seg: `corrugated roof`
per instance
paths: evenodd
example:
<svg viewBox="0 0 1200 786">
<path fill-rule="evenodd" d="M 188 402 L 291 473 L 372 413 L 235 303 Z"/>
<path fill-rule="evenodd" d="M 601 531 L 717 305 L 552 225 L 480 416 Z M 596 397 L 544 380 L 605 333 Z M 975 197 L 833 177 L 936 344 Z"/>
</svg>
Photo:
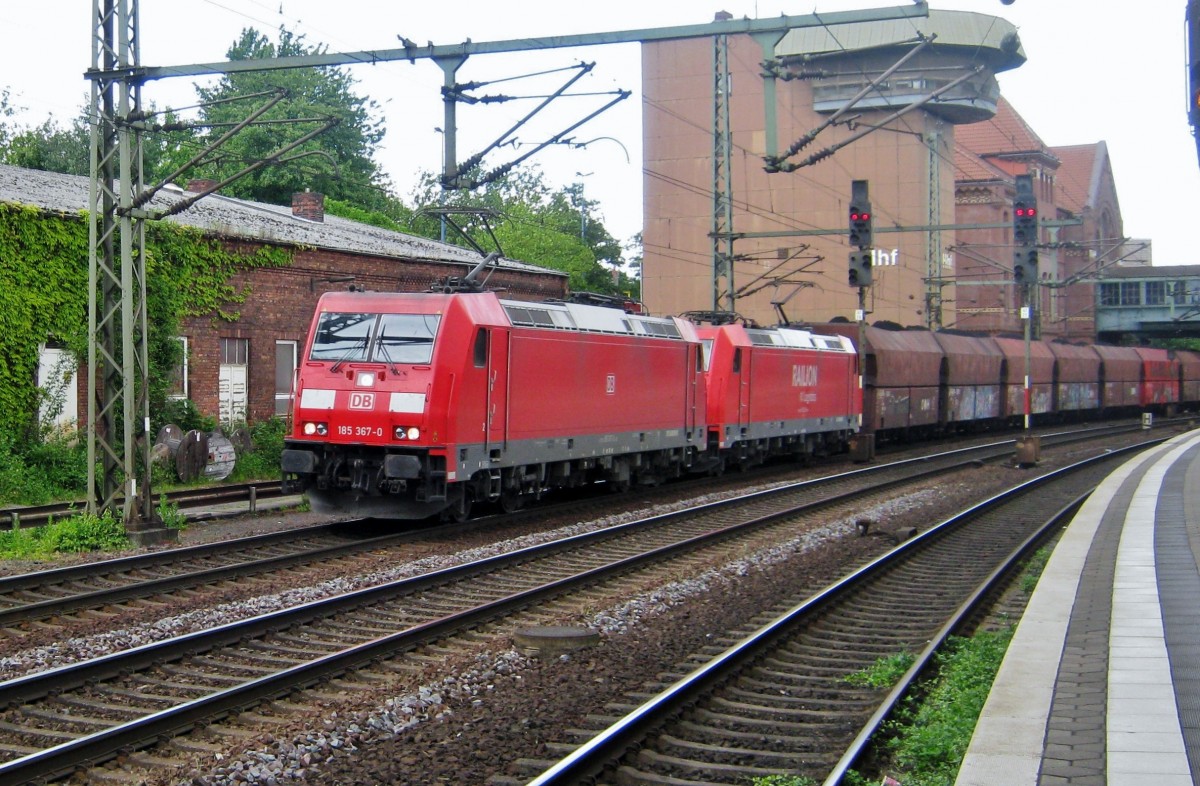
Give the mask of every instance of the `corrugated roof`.
<svg viewBox="0 0 1200 786">
<path fill-rule="evenodd" d="M 976 50 L 979 60 L 988 64 L 994 72 L 1015 68 L 1026 61 L 1015 26 L 1001 18 L 981 13 L 929 9 L 929 17 L 900 20 L 877 21 L 790 30 L 776 47 L 776 55 L 780 57 L 848 52 L 855 50 L 899 45 L 913 40 L 918 32 L 927 36 L 936 34 L 935 47 L 958 47 Z"/>
<path fill-rule="evenodd" d="M 225 236 L 292 246 L 308 246 L 338 251 L 425 262 L 477 263 L 481 258 L 473 250 L 364 224 L 327 214 L 321 223 L 293 216 L 290 206 L 279 206 L 211 194 L 180 214 L 164 220 Z M 30 206 L 65 214 L 80 214 L 88 208 L 89 178 L 20 168 L 0 164 L 0 201 Z M 181 190 L 162 190 L 146 208 L 152 210 L 162 210 L 174 205 L 189 193 Z M 566 275 L 553 270 L 503 259 L 501 266 L 557 275 Z"/>
</svg>

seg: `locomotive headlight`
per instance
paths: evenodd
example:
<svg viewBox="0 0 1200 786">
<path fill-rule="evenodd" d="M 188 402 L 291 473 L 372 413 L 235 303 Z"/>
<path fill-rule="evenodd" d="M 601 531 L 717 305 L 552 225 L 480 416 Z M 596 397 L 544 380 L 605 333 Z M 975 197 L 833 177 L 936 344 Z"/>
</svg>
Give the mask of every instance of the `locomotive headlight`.
<svg viewBox="0 0 1200 786">
<path fill-rule="evenodd" d="M 376 380 L 375 372 L 371 371 L 359 371 L 356 377 L 356 386 L 361 387 L 373 387 Z"/>
<path fill-rule="evenodd" d="M 410 427 L 396 426 L 393 433 L 396 440 L 417 440 L 420 436 L 420 430 L 416 427 Z"/>
<path fill-rule="evenodd" d="M 394 438 L 397 440 L 402 440 L 406 439 L 406 429 L 402 426 L 398 426 L 394 428 Z"/>
<path fill-rule="evenodd" d="M 410 440 L 417 440 L 420 436 L 420 432 L 419 428 L 415 427 L 410 427 L 407 431 L 407 438 Z"/>
<path fill-rule="evenodd" d="M 303 433 L 307 436 L 317 435 L 324 436 L 328 433 L 327 423 L 309 422 L 305 422 L 303 426 Z"/>
</svg>

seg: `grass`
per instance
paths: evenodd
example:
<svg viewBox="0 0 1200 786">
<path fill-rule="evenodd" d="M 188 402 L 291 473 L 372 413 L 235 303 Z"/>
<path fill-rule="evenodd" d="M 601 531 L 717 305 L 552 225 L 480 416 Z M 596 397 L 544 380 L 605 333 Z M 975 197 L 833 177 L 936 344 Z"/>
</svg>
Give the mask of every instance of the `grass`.
<svg viewBox="0 0 1200 786">
<path fill-rule="evenodd" d="M 844 681 L 854 686 L 876 688 L 887 688 L 892 686 L 905 674 L 915 661 L 915 656 L 909 653 L 899 653 L 895 655 L 878 658 L 871 666 L 846 676 Z"/>
<path fill-rule="evenodd" d="M 892 762 L 904 774 L 897 778 L 907 786 L 948 786 L 954 782 L 977 721 L 1014 630 L 1011 626 L 1003 630 L 983 633 L 971 638 L 951 638 L 946 649 L 936 656 L 937 678 L 922 696 L 904 699 L 895 719 L 886 725 L 890 735 L 887 746 Z"/>
<path fill-rule="evenodd" d="M 752 786 L 817 786 L 817 781 L 810 777 L 806 776 L 780 775 L 774 775 L 770 776 L 753 778 Z"/>
<path fill-rule="evenodd" d="M 100 515 L 83 512 L 61 520 L 53 520 L 44 526 L 0 531 L 0 559 L 29 559 L 50 557 L 56 554 L 120 549 L 129 546 L 123 523 L 109 510 Z"/>
<path fill-rule="evenodd" d="M 877 753 L 905 786 L 950 786 L 954 783 L 976 724 L 1015 629 L 1012 625 L 999 630 L 983 632 L 969 638 L 951 637 L 943 651 L 935 655 L 934 670 L 937 676 L 906 696 L 893 719 L 884 726 L 885 741 Z M 848 677 L 847 681 L 879 687 L 890 685 L 904 672 L 888 677 L 901 667 L 900 655 L 881 659 L 871 667 Z M 1051 555 L 1051 549 L 1041 548 L 1030 557 L 1020 580 L 1020 590 L 1027 595 L 1032 593 Z M 860 772 L 850 772 L 845 782 L 850 786 L 866 786 L 878 783 L 878 775 L 869 780 Z"/>
</svg>

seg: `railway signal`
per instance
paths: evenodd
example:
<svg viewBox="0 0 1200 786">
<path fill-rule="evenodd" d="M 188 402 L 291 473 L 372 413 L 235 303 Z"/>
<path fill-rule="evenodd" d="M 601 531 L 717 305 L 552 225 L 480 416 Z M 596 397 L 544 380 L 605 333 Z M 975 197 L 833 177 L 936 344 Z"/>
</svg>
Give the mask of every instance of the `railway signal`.
<svg viewBox="0 0 1200 786">
<path fill-rule="evenodd" d="M 868 181 L 855 179 L 852 183 L 852 190 L 849 208 L 849 237 L 850 245 L 862 249 L 870 249 L 873 244 L 873 222 L 872 211 L 868 196 Z"/>
<path fill-rule="evenodd" d="M 868 180 L 853 180 L 852 184 L 848 218 L 849 222 L 849 244 L 858 249 L 850 251 L 848 277 L 850 287 L 857 287 L 861 289 L 870 285 L 872 281 L 873 216 L 868 193 Z"/>
<path fill-rule="evenodd" d="M 1038 253 L 1037 248 L 1039 224 L 1037 201 L 1032 188 L 1032 177 L 1028 175 L 1019 175 L 1016 179 L 1016 193 L 1013 205 L 1013 223 L 1014 257 L 1013 273 L 1015 282 L 1019 284 L 1034 283 L 1038 277 Z"/>
<path fill-rule="evenodd" d="M 872 284 L 872 251 L 868 250 L 850 251 L 849 262 L 849 273 L 848 278 L 850 286 L 862 288 Z"/>
</svg>

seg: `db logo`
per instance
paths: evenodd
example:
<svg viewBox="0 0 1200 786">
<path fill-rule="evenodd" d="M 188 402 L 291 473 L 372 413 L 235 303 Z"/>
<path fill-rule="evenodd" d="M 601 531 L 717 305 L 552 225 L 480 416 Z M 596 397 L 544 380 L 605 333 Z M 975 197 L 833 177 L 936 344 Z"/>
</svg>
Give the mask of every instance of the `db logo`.
<svg viewBox="0 0 1200 786">
<path fill-rule="evenodd" d="M 372 410 L 374 407 L 375 393 L 351 392 L 349 402 L 349 408 L 355 410 Z"/>
<path fill-rule="evenodd" d="M 606 394 L 611 395 L 615 393 L 616 385 L 616 379 L 615 374 L 608 374 L 606 378 Z"/>
</svg>

